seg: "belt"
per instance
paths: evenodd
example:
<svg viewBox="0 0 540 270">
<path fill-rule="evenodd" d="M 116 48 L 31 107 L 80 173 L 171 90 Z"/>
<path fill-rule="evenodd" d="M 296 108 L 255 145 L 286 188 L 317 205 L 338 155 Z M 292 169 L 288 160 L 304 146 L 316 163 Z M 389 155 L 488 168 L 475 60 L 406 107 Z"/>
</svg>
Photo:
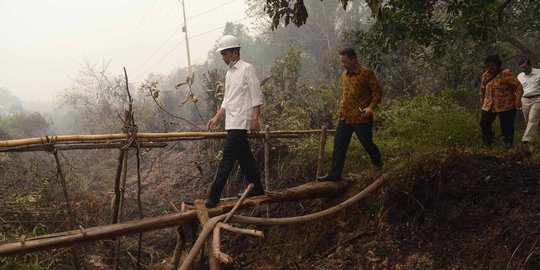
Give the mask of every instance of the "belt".
<svg viewBox="0 0 540 270">
<path fill-rule="evenodd" d="M 523 96 L 523 98 L 528 99 L 539 97 L 540 97 L 540 94 L 535 94 L 537 95 L 527 96 Z"/>
</svg>

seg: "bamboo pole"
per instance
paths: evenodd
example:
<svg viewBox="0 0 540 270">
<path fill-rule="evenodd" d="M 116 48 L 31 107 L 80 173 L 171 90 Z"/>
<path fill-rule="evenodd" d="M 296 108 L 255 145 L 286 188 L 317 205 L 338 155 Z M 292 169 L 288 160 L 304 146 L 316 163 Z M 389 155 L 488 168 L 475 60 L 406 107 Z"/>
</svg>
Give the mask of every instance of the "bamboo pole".
<svg viewBox="0 0 540 270">
<path fill-rule="evenodd" d="M 80 142 L 87 141 L 96 141 L 119 140 L 125 139 L 125 134 L 108 134 L 86 135 L 58 135 L 30 138 L 0 141 L 0 147 L 12 147 L 24 145 L 42 144 L 47 142 L 54 143 L 70 141 L 76 141 Z M 221 139 L 226 138 L 227 134 L 226 132 L 173 132 L 169 133 L 137 133 L 137 139 L 144 139 L 173 138 L 179 139 L 195 137 L 199 137 L 207 139 L 217 138 Z M 320 130 L 283 130 L 279 131 L 270 131 L 270 137 L 277 138 L 281 136 L 302 135 L 311 135 L 320 133 Z M 253 134 L 249 133 L 247 137 L 254 138 L 263 138 L 266 134 Z M 330 130 L 327 132 L 335 132 L 335 130 Z"/>
<path fill-rule="evenodd" d="M 0 245 L 0 256 L 6 256 L 56 248 L 66 247 L 99 240 L 120 236 L 161 229 L 176 226 L 196 219 L 197 215 L 195 210 L 189 210 L 185 212 L 129 221 L 119 224 L 100 225 L 96 227 L 86 228 L 84 234 L 79 230 L 44 235 L 28 239 L 26 239 L 24 244 L 20 242 L 5 243 Z M 303 185 L 279 191 L 275 191 L 270 195 L 251 197 L 246 200 L 242 207 L 267 203 L 329 197 L 341 195 L 348 186 L 348 182 L 343 181 L 339 182 L 310 182 Z M 207 210 L 210 216 L 216 216 L 225 213 L 234 206 L 234 201 L 220 203 L 218 207 Z"/>
<path fill-rule="evenodd" d="M 63 144 L 55 144 L 54 148 L 58 150 L 71 150 L 94 149 L 113 149 L 125 147 L 125 143 L 121 142 L 117 142 L 111 143 L 107 142 L 105 143 L 77 143 L 71 144 L 67 143 Z M 19 146 L 3 148 L 0 148 L 0 152 L 21 152 L 44 151 L 49 151 L 48 145 L 29 145 L 27 146 Z M 139 146 L 143 148 L 163 148 L 167 146 L 167 144 L 162 142 L 139 142 Z M 129 147 L 131 148 L 137 147 L 133 145 Z"/>
</svg>

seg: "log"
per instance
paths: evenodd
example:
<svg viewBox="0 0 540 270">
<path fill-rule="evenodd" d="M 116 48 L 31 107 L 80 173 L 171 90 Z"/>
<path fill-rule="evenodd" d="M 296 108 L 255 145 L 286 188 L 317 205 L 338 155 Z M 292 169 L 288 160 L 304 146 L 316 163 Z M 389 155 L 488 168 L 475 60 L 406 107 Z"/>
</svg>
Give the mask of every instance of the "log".
<svg viewBox="0 0 540 270">
<path fill-rule="evenodd" d="M 199 199 L 197 201 L 196 199 L 194 204 L 196 208 L 198 218 L 201 225 L 204 226 L 206 223 L 210 218 L 206 207 L 203 201 L 204 200 Z M 209 269 L 212 270 L 219 270 L 220 268 L 219 261 L 214 257 L 214 253 L 212 248 L 213 244 L 213 238 L 209 237 L 207 240 L 208 258 Z M 201 258 L 202 258 L 204 254 L 202 252 L 201 254 Z"/>
<path fill-rule="evenodd" d="M 352 205 L 357 203 L 379 187 L 387 180 L 391 177 L 389 174 L 385 173 L 363 190 L 345 201 L 333 207 L 314 213 L 303 216 L 284 218 L 259 218 L 255 217 L 233 216 L 232 222 L 238 223 L 260 225 L 290 225 L 308 222 L 329 217 L 336 214 Z M 187 266 L 190 264 L 194 257 L 194 253 L 198 251 L 203 245 L 204 241 L 214 229 L 217 224 L 226 218 L 225 214 L 220 215 L 212 218 L 206 223 L 197 240 L 181 265 L 180 270 L 187 270 Z"/>
<path fill-rule="evenodd" d="M 191 221 L 197 219 L 197 215 L 196 211 L 192 209 L 185 212 L 171 214 L 148 218 L 135 220 L 119 224 L 100 225 L 96 227 L 86 228 L 86 234 L 82 234 L 80 230 L 76 230 L 45 235 L 28 239 L 25 239 L 25 243 L 17 242 L 8 243 L 0 245 L 0 256 L 5 256 L 28 253 L 37 251 L 71 246 L 94 241 L 143 232 L 178 226 L 187 221 Z M 350 183 L 343 181 L 341 182 L 310 182 L 303 185 L 275 192 L 262 196 L 253 197 L 246 199 L 241 207 L 266 203 L 330 197 L 343 194 Z M 235 204 L 235 200 L 219 203 L 216 208 L 209 209 L 209 216 L 215 216 L 223 214 L 231 210 Z"/>
</svg>

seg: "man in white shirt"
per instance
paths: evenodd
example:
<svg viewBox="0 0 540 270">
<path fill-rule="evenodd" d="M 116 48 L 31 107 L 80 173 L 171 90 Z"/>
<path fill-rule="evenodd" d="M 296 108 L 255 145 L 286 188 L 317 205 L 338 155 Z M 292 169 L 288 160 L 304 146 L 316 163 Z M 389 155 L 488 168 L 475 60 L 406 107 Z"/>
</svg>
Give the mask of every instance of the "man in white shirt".
<svg viewBox="0 0 540 270">
<path fill-rule="evenodd" d="M 218 121 L 221 116 L 225 113 L 225 128 L 227 135 L 223 150 L 223 155 L 209 193 L 204 202 L 207 207 L 213 207 L 219 203 L 222 191 L 235 162 L 238 161 L 241 169 L 247 180 L 255 185 L 254 189 L 251 192 L 250 196 L 264 195 L 264 189 L 261 183 L 261 177 L 247 139 L 247 132 L 248 128 L 252 133 L 259 133 L 259 122 L 260 108 L 263 103 L 264 99 L 259 83 L 259 80 L 252 65 L 240 59 L 240 45 L 236 37 L 230 35 L 226 35 L 221 38 L 217 52 L 221 53 L 223 61 L 230 67 L 226 74 L 224 99 L 220 108 L 207 124 L 208 129 L 211 129 Z"/>
<path fill-rule="evenodd" d="M 522 85 L 524 92 L 522 98 L 522 109 L 526 124 L 526 128 L 522 139 L 522 143 L 528 143 L 537 139 L 536 133 L 537 133 L 540 120 L 540 69 L 532 68 L 530 59 L 524 58 L 519 62 L 519 66 L 522 72 L 518 75 L 518 79 Z"/>
</svg>

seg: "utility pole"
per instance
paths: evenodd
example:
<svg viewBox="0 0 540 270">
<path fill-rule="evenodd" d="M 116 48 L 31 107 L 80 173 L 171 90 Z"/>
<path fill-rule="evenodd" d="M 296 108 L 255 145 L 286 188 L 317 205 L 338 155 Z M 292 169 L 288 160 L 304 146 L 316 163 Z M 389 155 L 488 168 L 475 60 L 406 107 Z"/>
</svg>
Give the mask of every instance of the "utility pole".
<svg viewBox="0 0 540 270">
<path fill-rule="evenodd" d="M 189 45 L 187 29 L 186 17 L 184 1 L 186 0 L 182 0 L 183 16 L 184 24 L 182 28 L 182 30 L 185 34 L 185 40 L 187 53 L 188 69 L 188 76 L 191 76 L 192 72 L 192 68 L 191 64 L 190 55 Z"/>
</svg>

